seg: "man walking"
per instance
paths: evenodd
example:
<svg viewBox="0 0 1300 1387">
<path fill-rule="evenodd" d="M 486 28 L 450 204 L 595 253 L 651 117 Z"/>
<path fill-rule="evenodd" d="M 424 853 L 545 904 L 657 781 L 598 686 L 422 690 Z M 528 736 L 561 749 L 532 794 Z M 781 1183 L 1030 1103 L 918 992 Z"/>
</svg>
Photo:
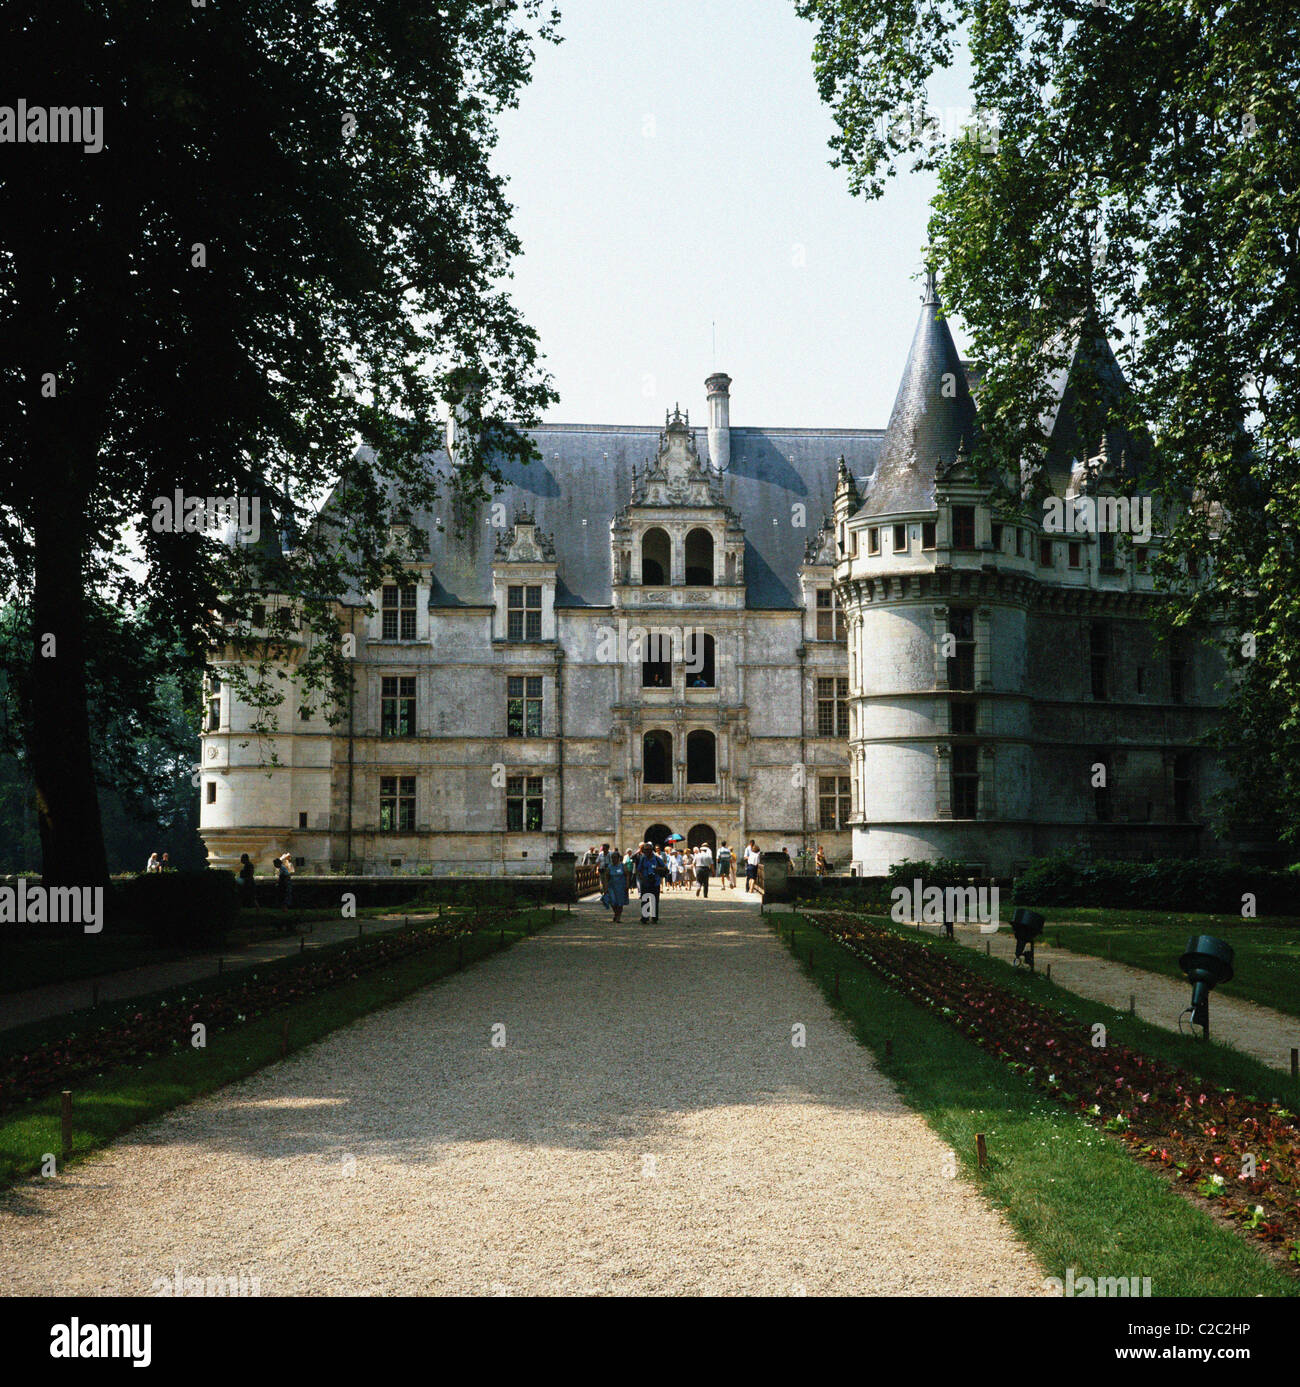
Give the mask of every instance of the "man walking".
<svg viewBox="0 0 1300 1387">
<path fill-rule="evenodd" d="M 709 881 L 713 868 L 713 859 L 711 850 L 706 842 L 695 849 L 695 873 L 697 884 L 696 896 L 707 898 Z"/>
<path fill-rule="evenodd" d="M 756 878 L 760 855 L 755 841 L 751 838 L 745 850 L 745 863 L 746 893 L 753 891 L 756 887 Z"/>
<path fill-rule="evenodd" d="M 729 884 L 734 886 L 734 861 L 733 854 L 724 839 L 719 848 L 717 863 L 718 878 L 721 885 L 725 887 Z"/>
<path fill-rule="evenodd" d="M 642 918 L 643 924 L 658 919 L 662 873 L 667 870 L 665 861 L 661 858 L 652 844 L 642 843 L 635 860 L 637 885 L 643 899 L 648 896 L 654 900 L 648 917 L 643 911 Z"/>
<path fill-rule="evenodd" d="M 603 843 L 596 861 L 598 868 L 600 891 L 602 896 L 608 892 L 610 885 L 611 851 L 609 843 Z"/>
</svg>

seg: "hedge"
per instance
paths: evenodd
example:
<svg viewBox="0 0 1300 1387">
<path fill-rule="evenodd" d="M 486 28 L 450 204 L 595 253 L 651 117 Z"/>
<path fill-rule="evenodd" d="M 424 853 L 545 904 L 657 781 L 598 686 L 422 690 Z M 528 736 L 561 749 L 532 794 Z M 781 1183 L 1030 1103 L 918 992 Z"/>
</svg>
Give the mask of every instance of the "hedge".
<svg viewBox="0 0 1300 1387">
<path fill-rule="evenodd" d="M 173 871 L 140 875 L 120 883 L 114 892 L 112 913 L 123 928 L 139 929 L 168 944 L 208 943 L 220 941 L 235 922 L 238 912 L 238 889 L 235 876 L 227 871 L 205 869 L 190 871 Z"/>
<path fill-rule="evenodd" d="M 1229 913 L 1241 913 L 1244 895 L 1254 896 L 1254 914 L 1300 914 L 1300 883 L 1294 874 L 1215 859 L 1164 859 L 1144 863 L 1106 860 L 1086 861 L 1064 854 L 1035 861 L 1016 877 L 1014 902 L 1028 906 L 1065 906 Z"/>
</svg>

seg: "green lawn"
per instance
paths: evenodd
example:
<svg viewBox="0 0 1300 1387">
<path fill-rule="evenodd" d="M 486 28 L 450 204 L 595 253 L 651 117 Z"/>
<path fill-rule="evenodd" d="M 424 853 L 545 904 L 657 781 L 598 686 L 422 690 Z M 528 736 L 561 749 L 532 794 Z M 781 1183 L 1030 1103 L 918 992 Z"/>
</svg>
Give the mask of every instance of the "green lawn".
<svg viewBox="0 0 1300 1387">
<path fill-rule="evenodd" d="M 1188 913 L 1081 909 L 1060 907 L 1041 910 L 1048 922 L 1044 936 L 1070 950 L 1102 957 L 1177 979 L 1182 977 L 1177 961 L 1191 936 L 1204 933 L 1221 938 L 1235 949 L 1235 978 L 1217 989 L 1226 995 L 1257 1002 L 1294 1016 L 1300 1016 L 1300 922 L 1293 918 L 1270 918 L 1246 922 L 1236 915 L 1201 915 Z"/>
<path fill-rule="evenodd" d="M 1032 1089 L 1004 1063 L 889 988 L 854 957 L 794 917 L 794 948 L 806 972 L 809 946 L 814 949 L 811 972 L 909 1103 L 953 1150 L 966 1179 L 976 1180 L 1013 1225 L 1048 1275 L 1062 1277 L 1071 1265 L 1079 1276 L 1150 1277 L 1153 1296 L 1294 1296 L 1300 1294 L 1300 1281 L 1276 1268 L 1256 1249 L 1176 1191 L 1162 1175 L 1132 1158 L 1121 1144 Z M 975 954 L 964 946 L 932 940 L 974 969 L 1082 1018 L 1074 997 L 1044 980 L 1018 977 L 1007 964 Z M 1286 1082 L 1266 1069 L 1220 1046 L 1202 1046 L 1201 1065 L 1219 1076 Z M 1127 1043 L 1176 1038 L 1102 1008 Z M 991 1165 L 982 1175 L 976 1170 L 975 1133 L 986 1135 Z M 789 944 L 792 916 L 771 917 Z M 838 970 L 840 998 L 833 999 L 833 979 Z M 1097 1019 L 1095 1004 L 1084 1004 L 1091 1021 Z"/>
<path fill-rule="evenodd" d="M 314 997 L 267 1014 L 233 1030 L 213 1034 L 205 1050 L 184 1049 L 137 1067 L 127 1067 L 78 1084 L 74 1097 L 73 1158 L 99 1148 L 132 1126 L 242 1077 L 280 1058 L 283 1021 L 289 1021 L 289 1049 L 298 1049 L 457 970 L 457 944 L 449 944 L 403 960 Z M 0 1117 L 0 1188 L 40 1170 L 44 1154 L 60 1150 L 59 1098 L 57 1094 Z M 515 915 L 503 928 L 507 948 L 552 921 L 552 910 L 539 908 Z M 464 959 L 467 966 L 499 950 L 500 933 L 495 929 L 463 939 Z M 23 1029 L 34 1038 L 41 1026 Z"/>
</svg>

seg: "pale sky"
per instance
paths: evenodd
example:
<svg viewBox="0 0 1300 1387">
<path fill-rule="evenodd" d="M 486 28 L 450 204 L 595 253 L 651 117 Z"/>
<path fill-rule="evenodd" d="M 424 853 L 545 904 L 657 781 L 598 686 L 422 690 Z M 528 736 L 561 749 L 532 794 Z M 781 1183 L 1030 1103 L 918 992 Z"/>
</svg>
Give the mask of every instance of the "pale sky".
<svg viewBox="0 0 1300 1387">
<path fill-rule="evenodd" d="M 704 378 L 716 368 L 731 375 L 733 426 L 885 427 L 919 311 L 921 258 L 933 178 L 901 173 L 878 202 L 850 196 L 844 171 L 829 168 L 832 118 L 817 96 L 811 59 L 813 27 L 796 19 L 791 0 L 561 0 L 563 44 L 540 46 L 531 84 L 503 120 L 496 167 L 507 175 L 523 252 L 511 293 L 537 331 L 561 397 L 548 421 L 602 424 L 655 424 L 676 401 L 704 424 Z M 931 85 L 937 110 L 968 104 L 964 68 Z"/>
</svg>

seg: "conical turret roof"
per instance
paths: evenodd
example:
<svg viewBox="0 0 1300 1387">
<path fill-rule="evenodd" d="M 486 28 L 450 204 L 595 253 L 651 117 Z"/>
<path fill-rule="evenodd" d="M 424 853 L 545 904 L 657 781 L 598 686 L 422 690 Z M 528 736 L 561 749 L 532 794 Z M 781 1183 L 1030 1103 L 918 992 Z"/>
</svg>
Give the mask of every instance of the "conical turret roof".
<svg viewBox="0 0 1300 1387">
<path fill-rule="evenodd" d="M 978 432 L 976 410 L 964 369 L 942 310 L 933 272 L 928 272 L 920 317 L 866 501 L 859 514 L 876 515 L 921 511 L 934 508 L 936 469 L 953 464 L 963 443 L 968 454 L 974 453 Z"/>
</svg>

